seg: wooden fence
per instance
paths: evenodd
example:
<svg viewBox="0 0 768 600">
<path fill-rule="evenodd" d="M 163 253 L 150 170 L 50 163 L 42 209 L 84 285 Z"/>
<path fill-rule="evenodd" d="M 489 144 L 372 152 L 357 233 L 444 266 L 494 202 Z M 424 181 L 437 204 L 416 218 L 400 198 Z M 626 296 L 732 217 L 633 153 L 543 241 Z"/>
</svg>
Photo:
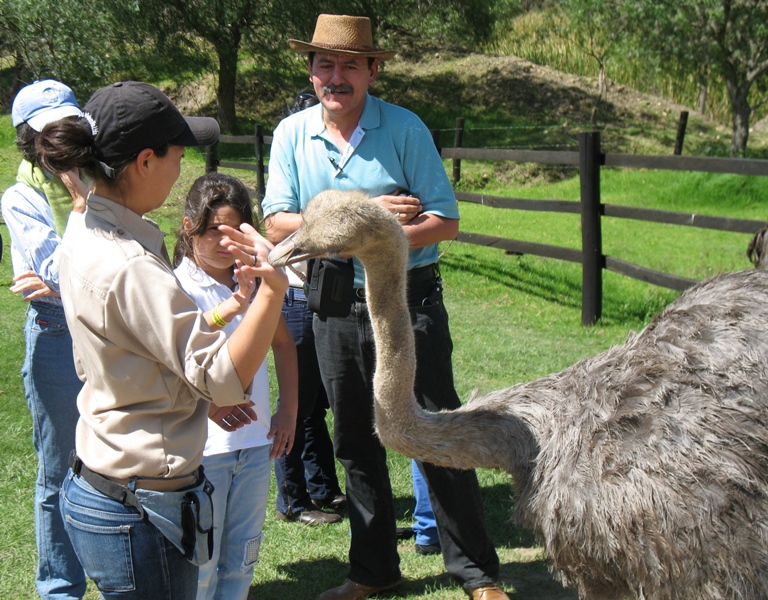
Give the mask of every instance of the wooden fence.
<svg viewBox="0 0 768 600">
<path fill-rule="evenodd" d="M 600 173 L 602 167 L 615 167 L 691 171 L 768 176 L 768 160 L 680 156 L 677 152 L 666 156 L 602 153 L 600 132 L 585 132 L 578 135 L 579 151 L 545 151 L 502 149 L 462 148 L 458 126 L 453 148 L 440 148 L 439 136 L 432 132 L 443 159 L 452 159 L 454 180 L 460 179 L 461 159 L 578 166 L 580 179 L 580 201 L 521 199 L 455 191 L 457 200 L 476 203 L 496 208 L 581 214 L 582 250 L 496 237 L 478 233 L 460 232 L 456 241 L 502 249 L 509 253 L 538 255 L 582 264 L 582 325 L 593 325 L 602 315 L 602 274 L 605 269 L 652 284 L 682 291 L 694 284 L 694 280 L 645 268 L 602 253 L 601 216 L 622 218 L 732 232 L 754 234 L 764 225 L 763 221 L 739 219 L 603 204 L 600 197 Z M 255 164 L 219 161 L 217 145 L 207 149 L 206 172 L 222 167 L 257 171 L 256 199 L 261 200 L 264 194 L 265 168 L 264 145 L 271 144 L 271 136 L 265 136 L 257 125 L 253 136 L 221 136 L 220 143 L 253 144 L 256 160 Z"/>
</svg>

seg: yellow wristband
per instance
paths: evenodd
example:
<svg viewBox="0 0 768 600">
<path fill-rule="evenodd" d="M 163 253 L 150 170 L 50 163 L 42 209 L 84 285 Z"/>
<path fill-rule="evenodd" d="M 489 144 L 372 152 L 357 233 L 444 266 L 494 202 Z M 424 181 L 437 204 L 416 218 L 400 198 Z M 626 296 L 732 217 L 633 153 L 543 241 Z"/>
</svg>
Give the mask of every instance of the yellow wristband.
<svg viewBox="0 0 768 600">
<path fill-rule="evenodd" d="M 213 308 L 212 313 L 212 319 L 215 325 L 222 328 L 226 326 L 230 322 L 223 319 L 219 312 L 219 307 L 221 303 L 219 303 Z"/>
</svg>

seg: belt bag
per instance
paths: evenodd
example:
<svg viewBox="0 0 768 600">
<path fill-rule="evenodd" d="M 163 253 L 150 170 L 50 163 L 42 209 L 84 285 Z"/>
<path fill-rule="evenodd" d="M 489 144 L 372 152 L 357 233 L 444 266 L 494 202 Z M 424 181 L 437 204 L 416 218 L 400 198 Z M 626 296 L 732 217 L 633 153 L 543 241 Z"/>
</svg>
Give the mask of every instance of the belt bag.
<svg viewBox="0 0 768 600">
<path fill-rule="evenodd" d="M 354 267 L 351 259 L 345 262 L 328 259 L 315 259 L 308 270 L 310 276 L 306 293 L 308 309 L 322 316 L 335 317 L 345 317 L 349 315 L 353 301 Z"/>
<path fill-rule="evenodd" d="M 205 477 L 197 486 L 174 492 L 160 492 L 142 489 L 134 490 L 146 514 L 147 518 L 163 535 L 177 547 L 192 564 L 201 566 L 210 560 L 213 550 L 213 503 L 212 499 L 213 485 Z"/>
</svg>

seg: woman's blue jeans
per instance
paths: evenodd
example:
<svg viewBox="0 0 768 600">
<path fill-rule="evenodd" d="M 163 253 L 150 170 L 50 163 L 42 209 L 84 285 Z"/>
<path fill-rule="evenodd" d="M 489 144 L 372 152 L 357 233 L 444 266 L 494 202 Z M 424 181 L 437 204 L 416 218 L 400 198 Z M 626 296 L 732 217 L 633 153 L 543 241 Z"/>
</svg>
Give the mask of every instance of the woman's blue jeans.
<svg viewBox="0 0 768 600">
<path fill-rule="evenodd" d="M 248 595 L 255 564 L 258 560 L 262 539 L 262 533 L 270 487 L 271 461 L 269 457 L 271 445 L 265 445 L 205 456 L 203 462 L 206 477 L 214 487 L 213 497 L 214 509 L 214 550 L 211 560 L 199 568 L 197 600 L 244 600 Z"/>
<path fill-rule="evenodd" d="M 75 431 L 78 418 L 77 399 L 82 383 L 77 376 L 73 358 L 72 341 L 62 307 L 45 302 L 32 301 L 28 307 L 25 329 L 26 354 L 22 372 L 26 398 L 32 419 L 32 438 L 38 461 L 38 468 L 35 491 L 35 523 L 38 558 L 36 584 L 40 597 L 46 600 L 81 599 L 87 589 L 85 575 L 65 530 L 59 507 L 59 489 L 67 471 L 70 454 L 75 446 Z"/>
<path fill-rule="evenodd" d="M 70 470 L 61 488 L 61 510 L 68 534 L 88 576 L 95 582 L 104 599 L 128 600 L 194 600 L 196 596 L 198 573 L 198 567 L 189 562 L 177 548 L 161 534 L 155 526 L 143 520 L 135 508 L 123 504 L 98 492 L 81 477 Z"/>
</svg>

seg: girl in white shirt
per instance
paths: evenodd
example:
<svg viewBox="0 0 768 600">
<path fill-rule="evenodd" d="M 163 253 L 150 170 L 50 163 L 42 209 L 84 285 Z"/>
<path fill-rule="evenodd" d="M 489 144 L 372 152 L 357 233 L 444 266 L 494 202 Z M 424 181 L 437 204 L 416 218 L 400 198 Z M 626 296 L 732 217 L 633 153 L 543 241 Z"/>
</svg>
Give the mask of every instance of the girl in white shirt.
<svg viewBox="0 0 768 600">
<path fill-rule="evenodd" d="M 271 460 L 277 458 L 280 450 L 291 447 L 296 423 L 298 383 L 296 349 L 286 323 L 281 319 L 272 342 L 276 373 L 280 390 L 279 408 L 271 418 L 266 360 L 254 377 L 251 393 L 253 420 L 238 407 L 210 407 L 207 438 L 203 461 L 206 476 L 214 485 L 214 553 L 211 561 L 200 567 L 197 600 L 217 598 L 238 600 L 247 598 L 255 563 L 258 559 L 270 482 Z M 253 210 L 247 190 L 237 178 L 218 173 L 211 173 L 195 180 L 188 194 L 183 221 L 174 255 L 175 272 L 183 288 L 205 313 L 205 317 L 212 329 L 221 328 L 229 336 L 242 318 L 256 286 L 253 277 L 239 270 L 242 265 L 220 242 L 223 236 L 218 225 L 227 225 L 237 230 L 242 222 L 254 226 Z M 276 437 L 281 441 L 271 446 Z"/>
</svg>

